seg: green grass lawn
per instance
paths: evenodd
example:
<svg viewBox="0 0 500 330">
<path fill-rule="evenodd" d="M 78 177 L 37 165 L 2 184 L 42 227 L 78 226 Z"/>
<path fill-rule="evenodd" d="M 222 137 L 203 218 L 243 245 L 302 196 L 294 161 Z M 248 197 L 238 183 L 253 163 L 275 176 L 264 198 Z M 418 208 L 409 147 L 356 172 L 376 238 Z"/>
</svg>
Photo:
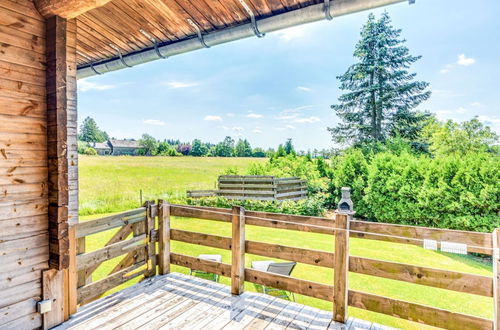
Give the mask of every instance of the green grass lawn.
<svg viewBox="0 0 500 330">
<path fill-rule="evenodd" d="M 252 162 L 262 162 L 267 160 L 262 158 L 219 158 L 169 157 L 91 156 L 79 155 L 79 172 L 80 180 L 79 185 L 80 215 L 98 214 L 123 211 L 138 207 L 140 203 L 140 190 L 142 190 L 144 199 L 156 199 L 160 198 L 174 200 L 185 197 L 186 190 L 207 189 L 214 189 L 216 184 L 218 175 L 223 174 L 228 167 L 235 168 L 241 173 L 245 173 Z"/>
<path fill-rule="evenodd" d="M 112 157 L 81 157 L 80 164 L 81 203 L 82 209 L 87 214 L 93 213 L 115 212 L 137 207 L 138 203 L 138 190 L 142 188 L 147 196 L 150 192 L 152 198 L 170 198 L 176 194 L 182 194 L 187 189 L 205 189 L 213 187 L 216 177 L 228 166 L 244 169 L 255 159 L 180 158 Z M 353 289 L 467 314 L 488 318 L 493 316 L 493 302 L 491 298 L 434 288 L 370 276 L 351 273 L 349 277 L 349 287 Z M 359 239 L 350 239 L 350 255 L 483 275 L 492 276 L 491 264 L 468 257 L 426 250 L 417 246 Z M 329 235 L 247 226 L 246 233 L 247 239 L 252 240 L 333 252 L 334 238 Z M 230 223 L 173 217 L 171 227 L 187 230 L 224 236 L 231 236 Z M 349 312 L 351 316 L 391 326 L 409 329 L 423 329 L 422 325 L 375 313 L 354 308 L 350 308 Z M 329 284 L 333 284 L 333 270 L 309 265 L 299 264 L 291 276 Z M 230 263 L 230 251 L 222 250 L 179 242 L 172 242 L 172 252 L 195 256 L 202 253 L 221 254 L 225 263 Z M 95 250 L 103 246 L 116 230 L 111 230 L 87 238 L 87 251 Z M 297 302 L 331 311 L 331 303 L 296 294 Z M 94 273 L 93 281 L 105 277 L 119 260 L 115 259 L 102 264 Z M 253 260 L 268 260 L 269 258 L 246 254 L 246 264 L 248 268 Z M 172 271 L 188 273 L 189 269 L 173 266 Z M 110 292 L 113 292 L 139 281 L 135 279 Z M 104 216 L 104 215 L 82 216 L 81 221 Z M 255 285 L 246 282 L 246 290 L 256 291 Z M 229 284 L 229 278 L 221 277 L 221 283 Z"/>
</svg>

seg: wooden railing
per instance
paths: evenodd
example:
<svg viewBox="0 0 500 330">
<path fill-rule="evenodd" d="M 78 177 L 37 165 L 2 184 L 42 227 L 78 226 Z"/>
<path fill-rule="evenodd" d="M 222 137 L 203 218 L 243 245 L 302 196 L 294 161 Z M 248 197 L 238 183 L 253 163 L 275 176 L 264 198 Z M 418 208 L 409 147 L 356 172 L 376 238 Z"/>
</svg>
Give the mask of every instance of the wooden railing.
<svg viewBox="0 0 500 330">
<path fill-rule="evenodd" d="M 468 251 L 489 254 L 498 251 L 496 234 L 470 232 L 405 226 L 349 220 L 347 215 L 337 213 L 334 220 L 325 218 L 247 211 L 239 207 L 231 209 L 176 205 L 160 201 L 156 204 L 103 219 L 80 223 L 76 235 L 81 237 L 119 226 L 124 233 L 138 223 L 154 223 L 153 218 L 158 216 L 158 228 L 145 231 L 136 230 L 128 245 L 115 234 L 105 248 L 78 256 L 77 264 L 83 279 L 106 257 L 111 259 L 119 253 L 127 255 L 106 279 L 86 284 L 78 289 L 79 301 L 83 302 L 97 296 L 113 286 L 136 276 L 154 274 L 157 259 L 159 275 L 168 273 L 172 264 L 217 274 L 231 278 L 231 290 L 233 294 L 242 294 L 244 281 L 272 287 L 333 302 L 333 319 L 343 323 L 347 318 L 347 305 L 437 327 L 455 329 L 493 329 L 497 321 L 499 304 L 497 294 L 499 289 L 493 278 L 497 278 L 498 253 L 494 257 L 494 277 L 491 277 L 353 256 L 349 256 L 349 237 L 393 242 L 405 244 L 422 245 L 422 240 L 431 239 L 441 242 L 458 242 L 467 244 Z M 349 289 L 347 280 L 348 272 L 351 272 L 494 298 L 495 315 L 494 320 L 449 311 L 419 304 Z M 327 234 L 332 236 L 335 253 L 254 241 L 245 239 L 245 225 Z M 334 283 L 327 284 L 270 273 L 244 267 L 246 253 L 334 269 Z M 227 237 L 170 228 L 170 216 L 228 222 L 232 224 L 232 237 Z M 170 245 L 171 240 L 228 250 L 232 252 L 231 264 L 209 261 L 171 251 Z M 127 277 L 123 276 L 147 262 L 148 268 Z M 160 246 L 157 258 L 153 258 L 155 241 Z M 147 257 L 136 257 L 147 248 Z"/>
<path fill-rule="evenodd" d="M 107 291 L 123 283 L 142 275 L 151 276 L 156 274 L 156 257 L 155 240 L 151 235 L 154 231 L 154 217 L 151 212 L 156 207 L 148 202 L 144 207 L 99 219 L 79 223 L 76 228 L 77 250 L 76 264 L 78 277 L 77 284 L 77 298 L 78 304 L 82 305 L 98 298 Z M 104 247 L 94 251 L 86 252 L 86 237 L 111 230 L 116 231 L 109 240 L 105 243 Z M 119 257 L 125 255 L 104 278 L 92 283 L 92 275 L 99 266 L 106 261 Z"/>
</svg>

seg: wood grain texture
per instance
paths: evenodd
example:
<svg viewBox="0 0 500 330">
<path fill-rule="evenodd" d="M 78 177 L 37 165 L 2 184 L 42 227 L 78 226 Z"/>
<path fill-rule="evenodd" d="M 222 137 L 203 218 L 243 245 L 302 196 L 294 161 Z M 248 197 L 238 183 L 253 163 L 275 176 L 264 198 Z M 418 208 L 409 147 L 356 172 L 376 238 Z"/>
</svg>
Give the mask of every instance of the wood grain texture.
<svg viewBox="0 0 500 330">
<path fill-rule="evenodd" d="M 158 228 L 159 237 L 158 241 L 159 245 L 158 271 L 160 275 L 164 275 L 170 273 L 170 242 L 171 238 L 170 219 L 170 206 L 167 201 L 162 200 L 158 200 L 158 216 L 159 230 Z"/>
<path fill-rule="evenodd" d="M 41 314 L 36 313 L 36 302 L 42 299 L 42 271 L 48 268 L 49 250 L 48 231 L 47 158 L 45 70 L 46 66 L 45 21 L 39 14 L 30 0 L 0 0 L 0 188 L 0 329 L 27 329 L 38 328 L 42 326 Z"/>
<path fill-rule="evenodd" d="M 333 320 L 337 322 L 344 323 L 347 321 L 348 291 L 349 254 L 349 237 L 348 233 L 349 227 L 349 222 L 348 215 L 339 213 L 335 213 L 335 222 L 336 228 L 340 229 L 335 234 L 335 244 L 334 267 L 334 292 L 333 296 L 334 300 L 333 309 Z"/>
<path fill-rule="evenodd" d="M 231 294 L 238 295 L 244 292 L 245 270 L 245 209 L 238 206 L 233 206 L 232 211 L 232 236 L 231 253 L 232 257 L 231 270 Z"/>
<path fill-rule="evenodd" d="M 223 276 L 230 277 L 231 275 L 231 265 L 226 264 L 198 258 L 180 254 L 172 252 L 170 255 L 171 263 L 175 265 L 186 267 L 190 269 L 194 269 L 216 274 Z"/>
<path fill-rule="evenodd" d="M 102 6 L 112 0 L 34 0 L 35 4 L 39 12 L 44 16 L 48 18 L 55 16 L 59 16 L 68 19 L 74 18 L 92 9 Z"/>
<path fill-rule="evenodd" d="M 43 272 L 43 300 L 52 300 L 52 308 L 50 312 L 44 314 L 43 319 L 44 329 L 49 329 L 61 323 L 65 320 L 64 313 L 64 302 L 65 298 L 64 287 L 64 270 L 50 269 Z"/>
<path fill-rule="evenodd" d="M 441 328 L 452 329 L 493 329 L 493 322 L 490 320 L 474 316 L 454 312 L 399 300 L 353 290 L 349 290 L 349 305 L 355 307 L 408 320 Z"/>
</svg>

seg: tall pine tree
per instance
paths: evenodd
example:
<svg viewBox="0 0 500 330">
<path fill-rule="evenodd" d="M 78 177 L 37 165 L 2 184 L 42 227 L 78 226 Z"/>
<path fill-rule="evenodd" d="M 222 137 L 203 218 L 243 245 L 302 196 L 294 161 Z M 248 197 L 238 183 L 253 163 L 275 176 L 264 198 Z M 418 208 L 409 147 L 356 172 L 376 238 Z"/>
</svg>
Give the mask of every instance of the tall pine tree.
<svg viewBox="0 0 500 330">
<path fill-rule="evenodd" d="M 373 14 L 369 15 L 367 23 L 363 26 L 360 39 L 355 48 L 354 55 L 358 62 L 349 67 L 343 75 L 336 77 L 341 81 L 340 89 L 348 92 L 339 97 L 339 103 L 331 106 L 342 121 L 337 126 L 329 129 L 334 140 L 339 143 L 360 143 L 374 141 L 381 141 L 390 135 L 404 135 L 408 133 L 403 129 L 407 123 L 414 123 L 426 119 L 426 115 L 414 110 L 420 103 L 430 98 L 430 91 L 425 91 L 429 84 L 425 82 L 415 80 L 416 73 L 408 73 L 408 68 L 422 56 L 411 56 L 408 49 L 404 44 L 405 40 L 400 38 L 401 30 L 393 28 L 389 15 L 385 12 L 378 21 Z"/>
</svg>

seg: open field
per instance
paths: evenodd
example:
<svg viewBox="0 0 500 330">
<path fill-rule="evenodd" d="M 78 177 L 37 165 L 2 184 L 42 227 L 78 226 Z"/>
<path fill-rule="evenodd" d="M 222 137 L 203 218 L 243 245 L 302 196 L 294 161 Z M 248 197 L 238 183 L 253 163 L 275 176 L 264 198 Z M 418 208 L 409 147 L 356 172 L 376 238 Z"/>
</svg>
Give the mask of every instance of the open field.
<svg viewBox="0 0 500 330">
<path fill-rule="evenodd" d="M 88 203 L 93 200 L 105 204 L 108 200 L 113 202 L 114 211 L 137 207 L 139 194 L 135 191 L 143 187 L 155 187 L 152 191 L 157 194 L 161 193 L 164 186 L 168 186 L 167 193 L 172 194 L 188 189 L 211 188 L 217 175 L 229 166 L 238 166 L 244 168 L 257 159 L 168 158 L 153 158 L 109 157 L 105 158 L 83 157 L 80 163 L 80 178 L 82 189 L 81 203 Z M 493 316 L 492 298 L 440 289 L 359 274 L 350 273 L 349 286 L 353 289 L 468 314 L 489 318 Z M 427 250 L 417 246 L 358 239 L 351 239 L 349 254 L 370 258 L 490 276 L 492 275 L 491 265 L 473 258 Z M 251 226 L 247 226 L 247 238 L 252 240 L 326 251 L 333 251 L 334 245 L 333 236 L 303 232 L 296 232 Z M 179 218 L 173 217 L 171 227 L 187 230 L 225 236 L 231 236 L 231 226 L 227 223 L 195 219 Z M 409 329 L 423 329 L 422 325 L 362 310 L 351 308 L 349 312 L 352 316 L 391 326 Z M 321 267 L 299 264 L 292 273 L 293 277 L 331 284 L 333 280 L 333 270 Z M 172 251 L 193 256 L 203 253 L 221 254 L 224 262 L 229 263 L 231 259 L 229 251 L 177 242 L 172 242 Z M 87 237 L 87 246 L 88 252 L 102 247 L 115 230 L 110 231 Z M 331 303 L 304 296 L 296 295 L 298 302 L 331 311 Z M 94 273 L 94 280 L 106 277 L 118 260 L 114 259 L 105 263 Z M 253 260 L 265 260 L 269 258 L 246 254 L 246 265 L 248 268 Z M 188 273 L 188 269 L 173 265 L 172 271 Z M 257 290 L 253 284 L 247 283 L 246 290 Z M 83 216 L 81 221 L 102 216 Z M 228 284 L 230 279 L 222 277 L 220 282 Z M 106 197 L 106 187 L 110 188 L 110 199 Z M 96 193 L 92 192 L 93 187 L 100 187 Z M 159 194 L 151 197 L 160 198 Z"/>
<path fill-rule="evenodd" d="M 223 174 L 227 168 L 235 168 L 244 173 L 252 162 L 262 162 L 267 160 L 262 158 L 223 158 L 167 157 L 93 156 L 79 155 L 80 196 L 80 215 L 98 214 L 122 211 L 140 206 L 140 189 L 143 191 L 144 200 L 161 198 L 170 200 L 174 200 L 181 197 L 185 197 L 186 190 L 205 189 L 214 189 L 218 175 Z"/>
</svg>

